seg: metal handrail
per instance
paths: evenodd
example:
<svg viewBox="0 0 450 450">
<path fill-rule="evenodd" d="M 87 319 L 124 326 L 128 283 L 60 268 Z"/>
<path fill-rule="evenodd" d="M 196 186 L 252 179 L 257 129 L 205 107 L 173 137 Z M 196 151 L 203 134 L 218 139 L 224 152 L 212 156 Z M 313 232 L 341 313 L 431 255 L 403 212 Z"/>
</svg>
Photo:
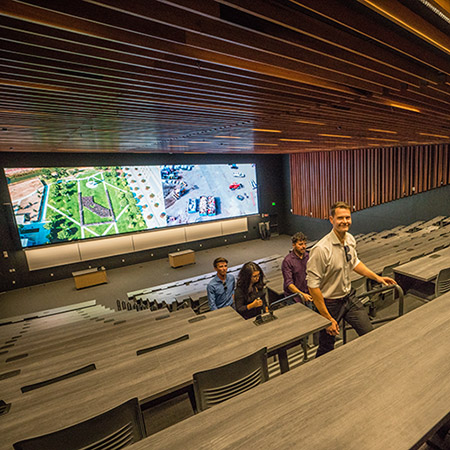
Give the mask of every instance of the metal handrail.
<svg viewBox="0 0 450 450">
<path fill-rule="evenodd" d="M 365 297 L 371 296 L 378 293 L 387 291 L 392 289 L 398 293 L 399 303 L 399 313 L 397 317 L 403 316 L 404 312 L 404 293 L 402 287 L 397 284 L 392 285 L 382 286 L 381 287 L 365 292 L 356 296 L 358 298 L 362 298 L 361 303 L 364 304 L 370 301 L 370 297 L 364 300 Z"/>
<path fill-rule="evenodd" d="M 392 285 L 382 286 L 369 291 L 364 292 L 356 296 L 356 297 L 363 305 L 369 302 L 374 295 L 379 293 L 388 291 L 393 289 L 398 295 L 399 305 L 398 316 L 391 316 L 381 319 L 375 320 L 371 320 L 372 324 L 382 323 L 384 322 L 393 320 L 403 315 L 404 313 L 404 293 L 402 288 L 397 284 Z M 346 330 L 353 327 L 346 327 L 344 324 L 343 329 L 343 343 L 346 344 Z M 345 312 L 344 309 L 340 318 L 338 314 L 338 323 L 343 317 Z"/>
</svg>

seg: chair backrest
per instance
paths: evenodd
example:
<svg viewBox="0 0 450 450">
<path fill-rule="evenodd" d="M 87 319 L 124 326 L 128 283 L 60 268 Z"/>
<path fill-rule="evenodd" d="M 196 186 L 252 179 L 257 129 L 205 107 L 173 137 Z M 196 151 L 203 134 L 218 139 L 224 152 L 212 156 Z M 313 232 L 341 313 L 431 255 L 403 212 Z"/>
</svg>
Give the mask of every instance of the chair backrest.
<svg viewBox="0 0 450 450">
<path fill-rule="evenodd" d="M 438 297 L 443 294 L 449 291 L 450 291 L 450 268 L 445 268 L 440 271 L 437 278 L 435 286 L 435 297 Z"/>
<path fill-rule="evenodd" d="M 384 267 L 382 271 L 382 275 L 383 277 L 385 276 L 389 277 L 394 278 L 395 274 L 393 269 L 399 265 L 401 263 L 398 261 L 395 263 Z"/>
<path fill-rule="evenodd" d="M 13 446 L 15 450 L 77 450 L 81 449 L 86 450 L 116 450 L 121 449 L 141 439 L 146 436 L 145 429 L 139 404 L 137 398 L 134 398 L 104 413 L 80 423 L 49 434 L 17 442 Z"/>
<path fill-rule="evenodd" d="M 367 280 L 365 277 L 361 277 L 356 280 L 352 281 L 352 283 L 351 284 L 353 289 L 355 289 L 356 293 L 356 295 L 360 295 L 367 291 L 368 289 Z"/>
<path fill-rule="evenodd" d="M 382 304 L 380 304 L 381 308 L 384 308 L 394 303 L 395 299 L 395 291 L 393 290 L 389 290 L 379 295 L 381 300 L 382 300 Z M 394 268 L 398 266 L 401 263 L 398 261 L 395 263 L 384 267 L 382 271 L 381 276 L 386 277 L 395 278 Z"/>
<path fill-rule="evenodd" d="M 194 390 L 197 408 L 198 411 L 202 411 L 242 393 L 268 380 L 267 351 L 266 347 L 248 356 L 228 364 L 215 368 L 195 373 L 193 377 Z"/>
</svg>

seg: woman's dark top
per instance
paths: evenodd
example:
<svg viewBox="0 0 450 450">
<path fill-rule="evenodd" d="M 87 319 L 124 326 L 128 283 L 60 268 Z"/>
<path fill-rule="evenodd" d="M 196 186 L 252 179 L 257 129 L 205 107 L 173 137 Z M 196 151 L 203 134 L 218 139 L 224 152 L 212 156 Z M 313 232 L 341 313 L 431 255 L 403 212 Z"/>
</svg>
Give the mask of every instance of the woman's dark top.
<svg viewBox="0 0 450 450">
<path fill-rule="evenodd" d="M 255 299 L 260 298 L 264 301 L 265 297 L 265 291 L 262 287 L 260 290 L 254 291 L 246 295 L 243 291 L 241 287 L 236 287 L 234 296 L 236 310 L 246 319 L 254 317 L 262 313 L 264 307 L 259 307 L 248 310 L 247 305 L 253 302 Z"/>
</svg>

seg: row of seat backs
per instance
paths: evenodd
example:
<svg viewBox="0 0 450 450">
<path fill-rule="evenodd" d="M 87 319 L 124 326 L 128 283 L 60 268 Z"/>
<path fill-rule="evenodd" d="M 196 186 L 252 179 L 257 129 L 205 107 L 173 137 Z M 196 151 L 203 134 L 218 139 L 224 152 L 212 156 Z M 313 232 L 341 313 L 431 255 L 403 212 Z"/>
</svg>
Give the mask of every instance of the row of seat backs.
<svg viewBox="0 0 450 450">
<path fill-rule="evenodd" d="M 145 427 L 139 403 L 137 398 L 133 398 L 118 406 L 106 412 L 87 420 L 72 426 L 41 436 L 16 442 L 13 446 L 15 450 L 96 450 L 118 450 L 140 440 L 146 436 Z"/>
<path fill-rule="evenodd" d="M 146 436 L 146 431 L 139 403 L 137 398 L 134 398 L 104 413 L 72 426 L 44 435 L 16 442 L 13 446 L 15 450 L 118 450 L 140 440 Z M 262 348 L 254 353 L 222 366 L 198 372 L 193 375 L 193 385 L 197 411 L 202 411 L 242 393 L 268 380 L 267 348 Z"/>
<path fill-rule="evenodd" d="M 262 348 L 256 352 L 236 361 L 230 363 L 219 367 L 194 373 L 193 378 L 193 385 L 197 411 L 202 411 L 231 398 L 255 387 L 258 385 L 267 381 L 269 377 L 267 359 L 267 348 Z"/>
</svg>

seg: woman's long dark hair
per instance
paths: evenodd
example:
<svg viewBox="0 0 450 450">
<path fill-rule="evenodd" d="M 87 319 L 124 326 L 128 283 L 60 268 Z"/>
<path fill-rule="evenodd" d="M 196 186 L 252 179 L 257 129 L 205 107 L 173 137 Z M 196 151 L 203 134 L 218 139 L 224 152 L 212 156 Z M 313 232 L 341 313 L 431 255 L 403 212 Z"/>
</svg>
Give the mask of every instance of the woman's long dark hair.
<svg viewBox="0 0 450 450">
<path fill-rule="evenodd" d="M 247 299 L 248 297 L 252 274 L 257 271 L 261 273 L 260 274 L 259 281 L 254 285 L 257 290 L 261 290 L 264 286 L 264 274 L 260 266 L 253 262 L 248 262 L 243 265 L 238 275 L 237 285 L 243 292 Z"/>
</svg>

